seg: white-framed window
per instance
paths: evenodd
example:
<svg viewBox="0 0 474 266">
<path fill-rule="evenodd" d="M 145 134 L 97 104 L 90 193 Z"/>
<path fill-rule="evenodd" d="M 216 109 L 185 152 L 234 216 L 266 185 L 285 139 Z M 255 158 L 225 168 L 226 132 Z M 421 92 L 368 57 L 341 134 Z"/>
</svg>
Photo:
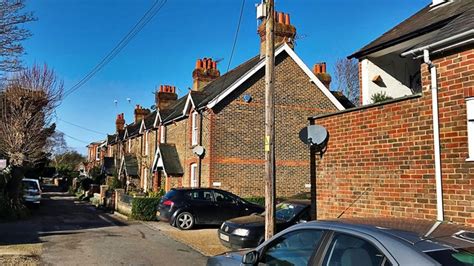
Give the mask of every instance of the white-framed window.
<svg viewBox="0 0 474 266">
<path fill-rule="evenodd" d="M 166 143 L 166 126 L 161 126 L 160 129 L 160 143 Z"/>
<path fill-rule="evenodd" d="M 192 115 L 192 145 L 197 145 L 198 143 L 198 114 L 197 112 L 193 112 Z"/>
<path fill-rule="evenodd" d="M 148 191 L 148 169 L 146 168 L 144 168 L 143 178 L 144 178 L 143 184 L 144 188 L 144 191 Z"/>
<path fill-rule="evenodd" d="M 468 152 L 469 156 L 468 160 L 473 160 L 474 162 L 474 97 L 471 97 L 466 99 L 467 118 L 467 122 L 468 142 Z"/>
<path fill-rule="evenodd" d="M 149 155 L 149 146 L 148 135 L 148 131 L 146 131 L 144 135 L 145 141 L 145 155 Z"/>
<path fill-rule="evenodd" d="M 190 186 L 193 188 L 199 187 L 198 178 L 197 169 L 197 165 L 196 163 L 192 163 L 190 169 Z"/>
<path fill-rule="evenodd" d="M 96 149 L 96 160 L 100 160 L 100 147 L 99 145 Z"/>
</svg>

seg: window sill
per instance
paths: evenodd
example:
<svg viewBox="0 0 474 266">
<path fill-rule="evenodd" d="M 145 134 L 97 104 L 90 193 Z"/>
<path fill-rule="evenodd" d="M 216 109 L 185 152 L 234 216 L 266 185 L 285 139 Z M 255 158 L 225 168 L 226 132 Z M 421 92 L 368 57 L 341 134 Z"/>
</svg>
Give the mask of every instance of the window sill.
<svg viewBox="0 0 474 266">
<path fill-rule="evenodd" d="M 464 161 L 469 162 L 474 162 L 474 158 L 468 158 Z"/>
</svg>

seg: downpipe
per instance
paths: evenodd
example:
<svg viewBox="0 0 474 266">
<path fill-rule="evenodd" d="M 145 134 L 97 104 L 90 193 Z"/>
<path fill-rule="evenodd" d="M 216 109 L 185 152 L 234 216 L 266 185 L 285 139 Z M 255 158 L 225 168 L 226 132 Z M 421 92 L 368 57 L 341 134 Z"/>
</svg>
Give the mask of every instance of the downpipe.
<svg viewBox="0 0 474 266">
<path fill-rule="evenodd" d="M 443 197 L 442 186 L 442 173 L 441 169 L 440 148 L 439 120 L 438 99 L 437 74 L 437 70 L 435 66 L 430 59 L 430 53 L 426 48 L 423 52 L 424 63 L 428 65 L 430 71 L 431 77 L 432 106 L 433 132 L 434 145 L 435 173 L 436 189 L 437 221 L 444 221 Z"/>
</svg>

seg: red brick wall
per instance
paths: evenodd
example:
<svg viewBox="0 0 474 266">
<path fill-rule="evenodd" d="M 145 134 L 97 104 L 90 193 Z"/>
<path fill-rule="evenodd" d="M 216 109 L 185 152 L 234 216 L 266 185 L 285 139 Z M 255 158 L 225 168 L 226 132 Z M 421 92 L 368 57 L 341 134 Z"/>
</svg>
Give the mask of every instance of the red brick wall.
<svg viewBox="0 0 474 266">
<path fill-rule="evenodd" d="M 335 218 L 345 209 L 367 188 L 367 193 L 346 212 L 345 216 L 388 216 L 436 219 L 436 192 L 435 187 L 430 78 L 427 66 L 422 65 L 423 96 L 384 105 L 369 107 L 316 119 L 314 123 L 326 126 L 330 133 L 330 140 L 327 152 L 323 159 L 317 159 L 318 218 Z M 433 59 L 438 70 L 440 138 L 441 148 L 443 197 L 446 221 L 474 225 L 474 162 L 467 162 L 468 152 L 466 110 L 464 90 L 473 87 L 474 79 L 474 53 L 472 47 Z"/>
<path fill-rule="evenodd" d="M 220 182 L 222 189 L 228 190 L 240 196 L 263 196 L 264 192 L 264 109 L 265 96 L 264 70 L 260 70 L 254 77 L 243 84 L 241 90 L 231 95 L 221 108 L 216 108 L 210 117 L 211 141 L 210 159 L 211 167 L 211 182 Z M 304 118 L 312 114 L 333 112 L 337 109 L 315 84 L 310 82 L 309 78 L 289 56 L 283 55 L 278 57 L 275 72 L 276 139 L 275 148 L 276 152 L 277 178 L 277 196 L 289 196 L 310 190 L 304 186 L 309 183 L 309 167 L 308 148 L 299 139 L 298 134 L 300 130 L 308 124 Z M 249 94 L 252 98 L 250 103 L 245 103 L 241 97 L 245 94 Z"/>
</svg>

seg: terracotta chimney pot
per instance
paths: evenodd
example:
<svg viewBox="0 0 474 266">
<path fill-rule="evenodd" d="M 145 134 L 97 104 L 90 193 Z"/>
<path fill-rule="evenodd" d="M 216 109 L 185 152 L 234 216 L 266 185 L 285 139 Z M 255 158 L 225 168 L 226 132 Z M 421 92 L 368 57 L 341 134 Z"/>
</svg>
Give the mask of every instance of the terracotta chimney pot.
<svg viewBox="0 0 474 266">
<path fill-rule="evenodd" d="M 284 14 L 285 13 L 282 12 L 278 13 L 278 23 L 284 23 Z"/>
<path fill-rule="evenodd" d="M 290 25 L 290 15 L 289 14 L 285 14 L 285 25 Z"/>
</svg>

